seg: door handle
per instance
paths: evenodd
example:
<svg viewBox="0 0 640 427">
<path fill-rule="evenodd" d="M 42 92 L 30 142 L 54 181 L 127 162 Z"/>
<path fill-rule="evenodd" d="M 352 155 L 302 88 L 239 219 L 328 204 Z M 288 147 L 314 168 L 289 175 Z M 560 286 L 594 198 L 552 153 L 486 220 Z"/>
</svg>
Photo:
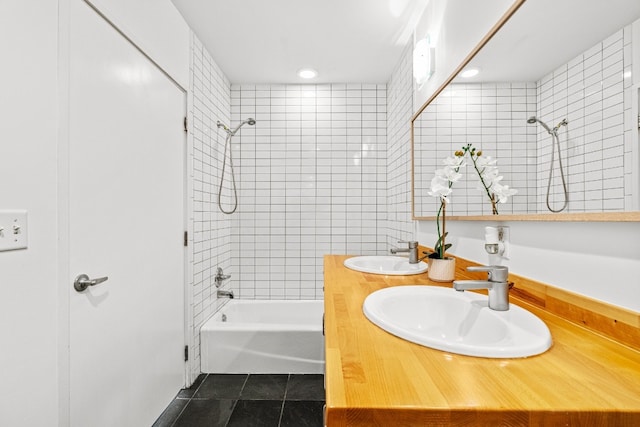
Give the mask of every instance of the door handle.
<svg viewBox="0 0 640 427">
<path fill-rule="evenodd" d="M 79 274 L 74 281 L 74 289 L 78 292 L 82 292 L 90 286 L 94 286 L 100 283 L 104 282 L 109 279 L 107 276 L 95 279 L 91 279 L 85 274 Z"/>
</svg>

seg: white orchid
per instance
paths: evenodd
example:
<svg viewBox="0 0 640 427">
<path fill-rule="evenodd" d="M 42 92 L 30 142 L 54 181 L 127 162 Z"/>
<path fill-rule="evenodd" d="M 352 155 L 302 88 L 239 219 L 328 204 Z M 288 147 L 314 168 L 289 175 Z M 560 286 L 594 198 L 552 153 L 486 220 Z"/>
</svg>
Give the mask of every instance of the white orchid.
<svg viewBox="0 0 640 427">
<path fill-rule="evenodd" d="M 451 188 L 454 183 L 460 180 L 462 176 L 458 171 L 467 164 L 464 160 L 463 153 L 457 152 L 454 157 L 448 157 L 443 160 L 444 168 L 435 170 L 435 175 L 431 182 L 430 190 L 428 194 L 439 199 L 440 205 L 437 214 L 436 220 L 438 231 L 438 240 L 434 248 L 436 256 L 442 259 L 446 251 L 452 244 L 445 244 L 446 232 L 444 231 L 445 225 L 446 209 L 446 205 L 449 201 L 449 197 L 452 192 Z M 442 214 L 442 234 L 440 227 L 440 217 Z"/>
<path fill-rule="evenodd" d="M 453 183 L 457 182 L 462 176 L 458 171 L 460 167 L 456 168 L 448 166 L 444 167 L 446 168 L 436 170 L 435 173 L 436 177 L 438 177 L 446 181 Z"/>
<path fill-rule="evenodd" d="M 444 165 L 455 169 L 466 166 L 466 161 L 465 161 L 463 156 L 459 156 L 455 155 L 456 156 L 445 158 L 442 162 Z"/>
<path fill-rule="evenodd" d="M 504 178 L 500 174 L 496 165 L 497 161 L 489 156 L 482 156 L 482 150 L 476 150 L 470 143 L 462 149 L 464 153 L 469 153 L 475 169 L 480 179 L 478 189 L 485 191 L 488 196 L 492 206 L 492 214 L 498 214 L 497 203 L 505 203 L 509 197 L 517 193 L 517 189 L 510 189 L 508 185 L 503 185 L 499 182 Z"/>
<path fill-rule="evenodd" d="M 510 196 L 517 194 L 518 190 L 514 189 L 510 189 L 508 185 L 502 185 L 498 182 L 494 182 L 489 189 L 497 198 L 499 203 L 505 203 Z"/>
<path fill-rule="evenodd" d="M 431 182 L 431 189 L 428 193 L 430 196 L 437 197 L 446 202 L 448 201 L 447 196 L 451 194 L 452 190 L 449 185 L 449 181 L 447 179 L 440 176 L 435 176 Z"/>
</svg>

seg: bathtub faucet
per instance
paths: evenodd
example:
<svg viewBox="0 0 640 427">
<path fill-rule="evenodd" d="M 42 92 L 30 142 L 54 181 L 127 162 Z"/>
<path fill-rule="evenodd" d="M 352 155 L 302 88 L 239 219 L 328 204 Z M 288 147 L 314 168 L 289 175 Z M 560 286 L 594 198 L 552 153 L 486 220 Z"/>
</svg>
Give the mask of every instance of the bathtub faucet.
<svg viewBox="0 0 640 427">
<path fill-rule="evenodd" d="M 223 282 L 231 277 L 231 275 L 225 275 L 222 268 L 218 266 L 217 271 L 217 273 L 214 279 L 215 285 L 218 289 L 223 283 Z"/>
<path fill-rule="evenodd" d="M 233 291 L 219 290 L 221 289 L 217 290 L 217 297 L 220 298 L 228 298 L 232 299 L 234 298 L 234 294 Z"/>
</svg>

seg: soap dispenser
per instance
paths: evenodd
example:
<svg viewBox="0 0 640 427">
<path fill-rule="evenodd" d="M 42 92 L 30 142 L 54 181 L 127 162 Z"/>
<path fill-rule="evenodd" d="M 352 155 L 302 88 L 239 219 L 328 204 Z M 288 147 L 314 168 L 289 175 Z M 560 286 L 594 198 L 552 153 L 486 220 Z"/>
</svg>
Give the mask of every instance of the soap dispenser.
<svg viewBox="0 0 640 427">
<path fill-rule="evenodd" d="M 507 260 L 509 255 L 508 232 L 509 227 L 501 226 L 495 227 L 487 226 L 485 229 L 485 251 L 491 255 L 497 255 Z"/>
</svg>

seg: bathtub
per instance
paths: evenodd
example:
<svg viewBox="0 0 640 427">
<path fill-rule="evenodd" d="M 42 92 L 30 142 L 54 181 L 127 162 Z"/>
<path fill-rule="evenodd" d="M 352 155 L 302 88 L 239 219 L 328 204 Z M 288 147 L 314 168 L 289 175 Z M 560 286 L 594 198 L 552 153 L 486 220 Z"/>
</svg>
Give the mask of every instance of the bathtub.
<svg viewBox="0 0 640 427">
<path fill-rule="evenodd" d="M 217 313 L 202 325 L 200 330 L 201 348 L 201 369 L 203 373 L 269 373 L 274 374 L 299 373 L 303 374 L 324 373 L 324 339 L 322 329 L 323 301 L 273 300 L 231 300 Z"/>
</svg>

